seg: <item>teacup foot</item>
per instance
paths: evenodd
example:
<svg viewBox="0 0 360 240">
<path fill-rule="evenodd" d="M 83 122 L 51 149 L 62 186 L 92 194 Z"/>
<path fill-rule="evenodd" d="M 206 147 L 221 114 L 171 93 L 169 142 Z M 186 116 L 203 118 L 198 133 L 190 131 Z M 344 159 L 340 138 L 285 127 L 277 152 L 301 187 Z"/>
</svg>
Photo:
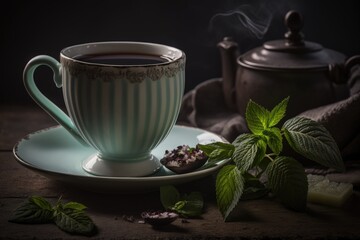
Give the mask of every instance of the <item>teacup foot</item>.
<svg viewBox="0 0 360 240">
<path fill-rule="evenodd" d="M 152 155 L 147 159 L 140 161 L 120 161 L 104 159 L 98 156 L 99 155 L 95 155 L 85 160 L 82 164 L 83 169 L 87 172 L 91 174 L 99 176 L 112 177 L 138 177 L 147 176 L 153 174 L 159 170 L 162 166 L 159 161 L 156 157 Z"/>
</svg>

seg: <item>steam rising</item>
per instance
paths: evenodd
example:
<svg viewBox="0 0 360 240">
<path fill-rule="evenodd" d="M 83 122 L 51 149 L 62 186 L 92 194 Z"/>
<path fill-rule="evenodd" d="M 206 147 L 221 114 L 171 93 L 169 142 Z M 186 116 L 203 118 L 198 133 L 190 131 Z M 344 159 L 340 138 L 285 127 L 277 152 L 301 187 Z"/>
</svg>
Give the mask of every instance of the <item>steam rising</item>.
<svg viewBox="0 0 360 240">
<path fill-rule="evenodd" d="M 271 22 L 272 16 L 271 12 L 264 12 L 266 11 L 260 12 L 254 12 L 249 5 L 244 5 L 239 8 L 226 13 L 221 13 L 214 15 L 210 21 L 213 22 L 216 18 L 223 17 L 221 18 L 234 17 L 238 20 L 233 27 L 238 30 L 242 31 L 246 29 L 258 39 L 262 39 L 269 27 Z"/>
<path fill-rule="evenodd" d="M 274 14 L 275 10 L 271 5 L 265 6 L 266 2 L 260 2 L 263 4 L 258 3 L 250 5 L 246 4 L 240 6 L 230 11 L 222 13 L 218 13 L 211 18 L 209 27 L 211 31 L 215 29 L 222 31 L 225 29 L 229 29 L 237 34 L 241 33 L 244 37 L 245 34 L 250 37 L 255 37 L 258 39 L 262 39 L 268 30 Z"/>
</svg>

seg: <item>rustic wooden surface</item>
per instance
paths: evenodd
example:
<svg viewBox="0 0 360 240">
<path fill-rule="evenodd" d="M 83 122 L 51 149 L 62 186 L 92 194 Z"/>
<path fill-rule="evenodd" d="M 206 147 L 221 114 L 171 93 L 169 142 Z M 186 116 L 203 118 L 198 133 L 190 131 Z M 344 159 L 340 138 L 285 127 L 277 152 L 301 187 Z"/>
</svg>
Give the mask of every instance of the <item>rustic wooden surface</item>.
<svg viewBox="0 0 360 240">
<path fill-rule="evenodd" d="M 0 106 L 0 239 L 67 239 L 90 238 L 76 236 L 65 233 L 52 224 L 38 225 L 24 225 L 7 222 L 12 211 L 29 196 L 36 195 L 42 196 L 54 203 L 61 196 L 64 201 L 78 201 L 88 206 L 88 213 L 94 221 L 98 229 L 98 233 L 89 239 L 188 239 L 284 239 L 360 239 L 360 192 L 356 190 L 351 199 L 342 208 L 334 208 L 313 204 L 309 204 L 306 212 L 300 213 L 287 210 L 274 200 L 268 199 L 249 201 L 241 201 L 236 210 L 236 221 L 224 223 L 220 214 L 216 207 L 214 198 L 213 175 L 195 182 L 178 186 L 181 192 L 197 190 L 203 193 L 206 204 L 202 217 L 198 219 L 188 219 L 189 223 L 184 223 L 179 219 L 166 228 L 156 229 L 147 224 L 132 223 L 122 220 L 123 215 L 132 216 L 139 218 L 142 211 L 150 209 L 162 209 L 158 192 L 134 195 L 106 195 L 88 192 L 65 184 L 48 179 L 26 168 L 18 163 L 13 156 L 12 149 L 16 142 L 27 134 L 57 124 L 37 106 Z"/>
</svg>

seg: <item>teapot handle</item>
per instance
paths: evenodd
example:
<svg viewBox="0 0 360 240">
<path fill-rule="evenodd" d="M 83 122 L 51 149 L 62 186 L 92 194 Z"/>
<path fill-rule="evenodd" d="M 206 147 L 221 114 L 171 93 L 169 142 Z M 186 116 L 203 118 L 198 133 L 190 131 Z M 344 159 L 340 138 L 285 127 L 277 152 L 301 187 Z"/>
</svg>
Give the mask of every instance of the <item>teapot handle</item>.
<svg viewBox="0 0 360 240">
<path fill-rule="evenodd" d="M 358 64 L 360 64 L 360 55 L 356 55 L 348 59 L 345 63 L 346 64 L 330 64 L 329 66 L 329 70 L 330 78 L 334 83 L 341 84 L 346 83 L 351 72 L 352 67 L 353 67 Z"/>
<path fill-rule="evenodd" d="M 354 56 L 348 59 L 345 63 L 345 72 L 346 74 L 350 74 L 350 72 L 352 68 L 353 67 L 358 64 L 360 64 L 360 55 L 355 55 L 357 56 Z"/>
</svg>

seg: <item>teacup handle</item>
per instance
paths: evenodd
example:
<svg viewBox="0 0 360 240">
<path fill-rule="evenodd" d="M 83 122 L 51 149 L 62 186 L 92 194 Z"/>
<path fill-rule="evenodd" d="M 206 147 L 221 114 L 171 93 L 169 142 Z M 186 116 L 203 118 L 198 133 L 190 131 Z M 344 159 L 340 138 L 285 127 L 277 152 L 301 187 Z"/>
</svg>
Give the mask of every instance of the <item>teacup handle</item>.
<svg viewBox="0 0 360 240">
<path fill-rule="evenodd" d="M 34 79 L 34 73 L 38 66 L 44 65 L 50 67 L 54 73 L 53 78 L 57 87 L 62 88 L 61 65 L 58 61 L 51 57 L 46 55 L 40 55 L 33 58 L 29 61 L 25 67 L 23 75 L 23 79 L 25 87 L 29 94 L 39 106 L 40 106 L 53 118 L 61 125 L 73 136 L 82 144 L 87 145 L 80 135 L 78 131 L 73 123 L 67 114 L 66 114 L 56 105 L 45 96 L 41 92 L 36 85 Z"/>
</svg>

